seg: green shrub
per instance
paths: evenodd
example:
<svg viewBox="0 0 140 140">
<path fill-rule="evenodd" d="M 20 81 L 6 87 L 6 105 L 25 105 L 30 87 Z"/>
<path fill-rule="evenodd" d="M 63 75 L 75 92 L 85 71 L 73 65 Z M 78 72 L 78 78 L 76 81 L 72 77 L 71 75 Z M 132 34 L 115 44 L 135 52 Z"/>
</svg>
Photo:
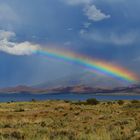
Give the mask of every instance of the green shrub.
<svg viewBox="0 0 140 140">
<path fill-rule="evenodd" d="M 70 103 L 72 102 L 68 100 L 64 100 L 65 103 Z"/>
<path fill-rule="evenodd" d="M 107 102 L 108 105 L 112 105 L 113 103 L 110 101 Z"/>
<path fill-rule="evenodd" d="M 139 100 L 132 100 L 131 103 L 139 103 Z"/>
<path fill-rule="evenodd" d="M 12 137 L 19 140 L 19 139 L 23 139 L 24 138 L 20 132 L 17 132 L 15 131 L 11 133 L 11 137 Z"/>
<path fill-rule="evenodd" d="M 125 104 L 124 103 L 124 101 L 122 100 L 118 100 L 118 104 L 121 105 Z"/>
<path fill-rule="evenodd" d="M 84 105 L 88 104 L 84 101 L 80 101 L 76 102 L 72 103 L 72 104 L 79 105 Z"/>
<path fill-rule="evenodd" d="M 99 101 L 97 99 L 93 98 L 89 99 L 88 100 L 87 98 L 86 103 L 90 105 L 95 105 L 99 104 Z"/>
</svg>

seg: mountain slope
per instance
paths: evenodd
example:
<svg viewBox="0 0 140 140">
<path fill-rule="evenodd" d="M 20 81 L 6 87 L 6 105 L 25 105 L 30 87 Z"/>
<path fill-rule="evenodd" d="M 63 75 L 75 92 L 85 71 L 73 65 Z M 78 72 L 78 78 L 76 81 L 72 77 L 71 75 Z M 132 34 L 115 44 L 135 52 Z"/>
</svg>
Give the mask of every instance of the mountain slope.
<svg viewBox="0 0 140 140">
<path fill-rule="evenodd" d="M 8 88 L 0 89 L 0 93 L 30 93 L 44 94 L 47 93 L 70 93 L 81 94 L 81 93 L 85 94 L 90 93 L 95 94 L 99 93 L 110 94 L 108 93 L 113 94 L 139 94 L 140 96 L 140 87 L 139 85 L 135 85 L 126 87 L 107 88 L 105 88 L 99 87 L 101 88 L 87 86 L 83 85 L 79 85 L 75 86 L 67 86 L 51 88 L 36 88 L 25 86 L 20 86 Z"/>
</svg>

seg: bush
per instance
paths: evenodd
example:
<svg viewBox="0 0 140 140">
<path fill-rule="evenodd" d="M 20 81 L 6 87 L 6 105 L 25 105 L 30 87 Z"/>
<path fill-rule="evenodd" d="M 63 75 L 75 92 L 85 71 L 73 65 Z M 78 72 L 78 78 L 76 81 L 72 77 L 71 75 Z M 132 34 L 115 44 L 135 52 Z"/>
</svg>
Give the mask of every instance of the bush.
<svg viewBox="0 0 140 140">
<path fill-rule="evenodd" d="M 99 101 L 97 99 L 93 98 L 92 99 L 88 99 L 87 98 L 86 103 L 91 105 L 95 105 L 99 104 Z"/>
<path fill-rule="evenodd" d="M 123 100 L 119 100 L 118 103 L 119 105 L 123 105 L 124 103 L 124 101 Z"/>
<path fill-rule="evenodd" d="M 66 100 L 63 101 L 66 103 L 70 103 L 72 101 Z"/>
<path fill-rule="evenodd" d="M 20 132 L 18 132 L 15 131 L 11 133 L 11 137 L 12 137 L 19 140 L 19 139 L 23 139 L 25 137 L 23 136 L 22 135 Z"/>
<path fill-rule="evenodd" d="M 112 105 L 113 103 L 110 101 L 107 102 L 108 105 Z"/>
<path fill-rule="evenodd" d="M 131 103 L 139 103 L 139 101 L 137 100 L 132 100 Z"/>
</svg>

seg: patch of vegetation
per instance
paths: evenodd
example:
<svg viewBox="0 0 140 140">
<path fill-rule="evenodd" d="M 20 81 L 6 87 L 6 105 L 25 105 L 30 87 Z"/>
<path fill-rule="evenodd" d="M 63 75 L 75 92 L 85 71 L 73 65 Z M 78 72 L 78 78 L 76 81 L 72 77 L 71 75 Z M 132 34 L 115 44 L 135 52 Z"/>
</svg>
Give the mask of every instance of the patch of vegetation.
<svg viewBox="0 0 140 140">
<path fill-rule="evenodd" d="M 123 105 L 124 103 L 124 101 L 122 100 L 118 100 L 118 102 L 116 102 L 120 105 Z"/>
<path fill-rule="evenodd" d="M 86 102 L 88 105 L 95 105 L 99 104 L 99 101 L 97 99 L 93 98 L 89 99 L 87 99 Z"/>
<path fill-rule="evenodd" d="M 139 103 L 139 100 L 132 100 L 131 103 L 134 104 Z"/>
<path fill-rule="evenodd" d="M 15 109 L 15 112 L 22 112 L 26 111 L 22 108 L 18 108 L 20 109 Z"/>
<path fill-rule="evenodd" d="M 107 102 L 108 105 L 112 105 L 113 103 L 110 101 Z"/>
<path fill-rule="evenodd" d="M 96 105 L 100 103 L 97 99 L 93 98 L 89 98 L 91 99 L 87 99 L 86 101 L 81 101 L 75 102 L 72 104 L 79 105 Z"/>
<path fill-rule="evenodd" d="M 84 105 L 88 104 L 84 101 L 77 101 L 79 102 L 75 102 L 72 104 L 79 105 Z"/>
</svg>

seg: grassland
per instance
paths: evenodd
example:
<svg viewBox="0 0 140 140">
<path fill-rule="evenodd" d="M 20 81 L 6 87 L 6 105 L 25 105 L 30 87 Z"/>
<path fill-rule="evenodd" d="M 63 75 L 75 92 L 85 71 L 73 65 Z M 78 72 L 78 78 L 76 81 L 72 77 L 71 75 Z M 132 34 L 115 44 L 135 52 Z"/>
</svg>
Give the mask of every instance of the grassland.
<svg viewBox="0 0 140 140">
<path fill-rule="evenodd" d="M 30 102 L 22 102 L 4 103 L 0 103 L 0 140 L 140 140 L 140 101 L 124 101 L 104 102 L 96 103 L 96 105 L 92 105 L 92 102 L 87 103 L 81 102 L 74 103 L 66 101 L 44 101 L 40 102 L 36 101 Z"/>
</svg>

